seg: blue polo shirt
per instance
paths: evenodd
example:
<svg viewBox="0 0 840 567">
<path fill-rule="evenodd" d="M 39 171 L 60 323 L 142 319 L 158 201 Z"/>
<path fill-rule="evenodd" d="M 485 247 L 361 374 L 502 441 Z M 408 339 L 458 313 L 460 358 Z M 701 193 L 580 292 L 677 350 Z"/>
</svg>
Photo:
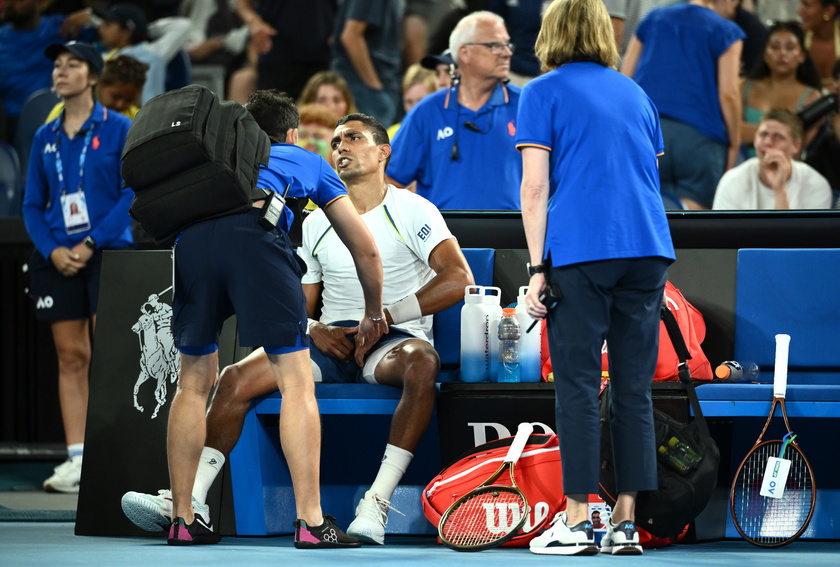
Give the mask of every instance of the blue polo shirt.
<svg viewBox="0 0 840 567">
<path fill-rule="evenodd" d="M 133 196 L 133 190 L 124 187 L 121 175 L 121 156 L 131 121 L 126 117 L 95 102 L 93 112 L 75 137 L 69 139 L 61 126 L 64 114 L 39 128 L 33 142 L 23 202 L 23 215 L 27 232 L 38 250 L 46 259 L 55 248 L 61 246 L 72 248 L 90 234 L 100 248 L 118 248 L 132 245 L 129 210 Z M 78 191 L 80 184 L 84 191 L 92 230 L 67 235 L 60 200 L 62 192 L 72 193 Z M 59 183 L 57 164 L 57 148 L 60 152 L 65 183 Z M 83 176 L 80 170 L 80 159 L 87 140 L 87 132 L 91 132 L 85 158 Z"/>
<path fill-rule="evenodd" d="M 657 155 L 663 153 L 663 141 L 656 109 L 643 90 L 630 79 L 614 70 L 592 62 L 580 62 L 567 64 L 529 82 L 523 90 L 518 117 L 517 147 L 534 146 L 550 151 L 548 217 L 545 245 L 545 258 L 550 257 L 554 267 L 591 261 L 654 256 L 675 259 L 668 225 L 660 194 Z"/>
<path fill-rule="evenodd" d="M 482 210 L 516 210 L 520 209 L 521 158 L 514 147 L 518 124 L 516 114 L 521 89 L 515 86 L 499 84 L 486 104 L 475 112 L 457 103 L 457 87 L 438 91 L 422 99 L 406 116 L 392 142 L 393 153 L 386 174 L 403 186 L 417 180 L 417 193 L 429 200 L 439 209 Z M 457 144 L 457 159 L 453 159 L 453 148 Z"/>
<path fill-rule="evenodd" d="M 310 199 L 323 209 L 336 198 L 347 195 L 346 189 L 336 173 L 321 156 L 297 146 L 283 143 L 276 143 L 271 146 L 268 166 L 261 166 L 257 182 L 257 187 L 273 190 L 283 196 L 286 186 L 290 184 L 287 197 L 304 198 Z M 295 217 L 289 207 L 285 207 L 284 212 L 283 228 L 288 232 Z"/>
<path fill-rule="evenodd" d="M 745 34 L 736 24 L 719 16 L 711 9 L 691 4 L 679 4 L 673 6 L 652 10 L 638 26 L 635 33 L 643 47 L 633 78 L 651 98 L 661 115 L 692 126 L 706 137 L 726 145 L 729 141 L 720 106 L 717 82 L 717 63 L 720 56 L 735 42 L 744 38 Z"/>
</svg>

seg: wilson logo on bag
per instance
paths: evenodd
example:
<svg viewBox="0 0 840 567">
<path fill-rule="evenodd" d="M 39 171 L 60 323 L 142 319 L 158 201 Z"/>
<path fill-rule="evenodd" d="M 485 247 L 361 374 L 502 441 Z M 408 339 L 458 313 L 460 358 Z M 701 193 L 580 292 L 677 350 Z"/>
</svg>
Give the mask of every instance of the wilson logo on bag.
<svg viewBox="0 0 840 567">
<path fill-rule="evenodd" d="M 563 493 L 562 478 L 558 440 L 556 434 L 532 434 L 515 466 L 517 483 L 527 499 L 528 515 L 520 532 L 503 546 L 525 546 L 548 525 L 557 513 L 565 509 L 566 499 Z M 429 483 L 422 494 L 422 503 L 425 516 L 436 528 L 443 514 L 453 502 L 483 482 L 501 465 L 514 437 L 507 437 L 475 447 L 445 469 Z M 519 519 L 510 516 L 511 512 L 505 506 L 487 510 L 487 525 L 489 530 L 502 529 L 503 525 L 515 524 Z M 509 483 L 508 475 L 503 475 L 495 483 Z"/>
</svg>

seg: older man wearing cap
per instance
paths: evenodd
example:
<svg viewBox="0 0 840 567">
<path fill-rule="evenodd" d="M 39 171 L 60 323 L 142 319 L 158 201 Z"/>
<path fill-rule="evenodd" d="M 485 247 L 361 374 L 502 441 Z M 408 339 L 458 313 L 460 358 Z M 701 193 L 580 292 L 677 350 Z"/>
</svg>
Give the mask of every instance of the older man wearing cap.
<svg viewBox="0 0 840 567">
<path fill-rule="evenodd" d="M 515 148 L 516 117 L 520 88 L 507 84 L 513 46 L 502 18 L 492 12 L 480 11 L 466 16 L 457 24 L 450 37 L 451 54 L 460 71 L 460 80 L 451 88 L 438 91 L 422 99 L 406 116 L 393 141 L 393 151 L 387 174 L 396 184 L 404 187 L 416 182 L 416 192 L 431 201 L 440 209 L 519 210 L 519 188 L 521 181 L 521 160 Z"/>
<path fill-rule="evenodd" d="M 47 491 L 74 493 L 79 491 L 88 397 L 88 375 L 91 358 L 91 337 L 96 318 L 102 249 L 125 248 L 133 244 L 128 212 L 133 192 L 122 185 L 120 158 L 131 121 L 123 115 L 110 111 L 94 99 L 93 91 L 103 67 L 102 57 L 92 45 L 80 42 L 50 45 L 43 53 L 53 62 L 52 79 L 53 88 L 66 104 L 60 116 L 44 125 L 36 132 L 32 146 L 22 210 L 27 231 L 36 249 L 29 262 L 30 291 L 37 319 L 50 323 L 58 360 L 59 399 L 69 458 L 43 484 Z"/>
<path fill-rule="evenodd" d="M 96 11 L 94 16 L 90 17 L 90 23 L 98 23 L 101 41 L 107 50 L 106 59 L 119 55 L 128 55 L 148 65 L 142 96 L 142 103 L 166 91 L 167 67 L 172 59 L 184 48 L 189 40 L 190 19 L 180 17 L 167 17 L 149 23 L 142 8 L 133 3 L 120 3 L 102 11 Z"/>
</svg>

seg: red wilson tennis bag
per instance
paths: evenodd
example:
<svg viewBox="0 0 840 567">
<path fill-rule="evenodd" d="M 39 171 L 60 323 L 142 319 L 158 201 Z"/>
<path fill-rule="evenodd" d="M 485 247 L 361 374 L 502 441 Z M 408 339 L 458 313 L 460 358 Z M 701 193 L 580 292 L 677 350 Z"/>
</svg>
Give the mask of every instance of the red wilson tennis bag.
<svg viewBox="0 0 840 567">
<path fill-rule="evenodd" d="M 515 469 L 516 481 L 526 497 L 529 508 L 529 515 L 520 533 L 502 545 L 520 547 L 525 546 L 548 525 L 557 513 L 565 509 L 566 501 L 562 487 L 562 473 L 557 435 L 552 434 L 531 434 Z M 514 437 L 507 437 L 475 447 L 445 469 L 428 484 L 421 497 L 425 516 L 436 528 L 445 510 L 461 496 L 478 486 L 497 470 L 502 463 Z M 500 510 L 490 521 L 505 521 L 507 510 Z M 495 483 L 506 484 L 510 482 L 509 474 L 504 473 Z"/>
</svg>

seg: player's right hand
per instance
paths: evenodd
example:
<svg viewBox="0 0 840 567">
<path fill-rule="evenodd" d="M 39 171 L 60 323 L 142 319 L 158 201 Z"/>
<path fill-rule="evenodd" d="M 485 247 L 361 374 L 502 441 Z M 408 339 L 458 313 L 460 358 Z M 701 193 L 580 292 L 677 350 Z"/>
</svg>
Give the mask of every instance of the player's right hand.
<svg viewBox="0 0 840 567">
<path fill-rule="evenodd" d="M 323 353 L 329 356 L 345 362 L 349 361 L 353 356 L 355 349 L 355 342 L 353 336 L 356 333 L 357 327 L 350 328 L 344 327 L 330 326 L 320 323 L 314 323 L 310 328 L 310 338 Z"/>
</svg>

